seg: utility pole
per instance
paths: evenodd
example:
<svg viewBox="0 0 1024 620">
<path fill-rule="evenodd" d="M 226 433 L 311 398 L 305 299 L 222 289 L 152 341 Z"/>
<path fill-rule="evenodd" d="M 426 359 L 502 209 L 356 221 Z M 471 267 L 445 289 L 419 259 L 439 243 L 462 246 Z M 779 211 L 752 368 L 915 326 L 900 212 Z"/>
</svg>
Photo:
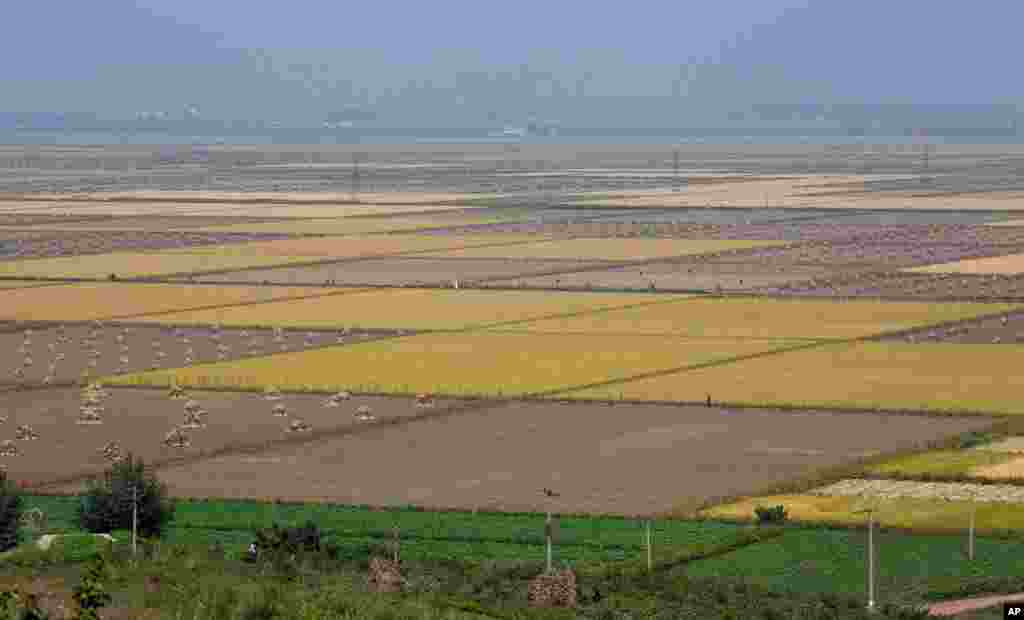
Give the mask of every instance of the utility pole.
<svg viewBox="0 0 1024 620">
<path fill-rule="evenodd" d="M 976 505 L 972 505 L 972 509 L 970 517 L 969 532 L 968 556 L 969 560 L 973 561 L 975 557 L 975 534 L 976 512 Z"/>
<path fill-rule="evenodd" d="M 353 153 L 352 159 L 353 161 L 352 184 L 352 194 L 351 198 L 352 202 L 358 202 L 358 197 L 360 186 L 359 157 L 358 153 Z"/>
<path fill-rule="evenodd" d="M 647 568 L 649 574 L 653 572 L 652 550 L 651 537 L 651 521 L 648 517 L 646 521 L 646 536 L 647 562 Z"/>
<path fill-rule="evenodd" d="M 548 508 L 546 516 L 545 527 L 546 549 L 546 570 L 548 574 L 552 571 L 552 520 L 550 507 Z"/>
<path fill-rule="evenodd" d="M 867 513 L 868 522 L 867 566 L 868 580 L 868 593 L 867 610 L 874 613 L 876 604 L 875 589 L 875 569 L 874 536 L 874 521 L 873 514 L 874 508 L 868 508 L 866 509 L 857 511 L 853 514 Z"/>
<path fill-rule="evenodd" d="M 132 524 L 132 550 L 133 556 L 137 555 L 137 486 L 133 483 L 132 492 L 133 507 Z"/>
<path fill-rule="evenodd" d="M 679 181 L 679 151 L 678 147 L 674 150 L 673 157 L 673 179 L 674 183 L 673 190 L 675 192 L 680 192 Z"/>
</svg>

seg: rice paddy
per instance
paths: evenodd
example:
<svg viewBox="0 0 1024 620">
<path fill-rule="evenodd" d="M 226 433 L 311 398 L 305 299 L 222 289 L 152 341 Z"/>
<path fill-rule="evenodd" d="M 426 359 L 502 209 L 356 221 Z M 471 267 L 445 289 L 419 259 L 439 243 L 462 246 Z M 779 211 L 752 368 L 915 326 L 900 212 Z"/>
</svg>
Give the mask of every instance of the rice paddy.
<svg viewBox="0 0 1024 620">
<path fill-rule="evenodd" d="M 569 397 L 606 399 L 619 397 L 640 400 L 699 401 L 709 392 L 719 402 L 748 405 L 929 411 L 934 412 L 980 412 L 1015 415 L 1024 413 L 1016 374 L 1008 370 L 1024 364 L 1024 349 L 996 345 L 869 343 L 830 345 L 740 361 L 731 364 L 694 370 L 572 392 Z"/>
<path fill-rule="evenodd" d="M 248 326 L 271 325 L 296 328 L 341 327 L 417 329 L 442 330 L 501 324 L 518 324 L 531 319 L 649 303 L 664 303 L 685 297 L 622 293 L 597 293 L 589 294 L 531 291 L 439 290 L 425 289 L 380 289 L 349 296 L 326 296 L 255 306 L 228 307 L 173 313 L 143 319 L 144 321 L 180 324 L 205 324 L 218 323 L 228 326 Z"/>
<path fill-rule="evenodd" d="M 189 309 L 248 304 L 349 292 L 348 290 L 295 287 L 218 286 L 134 283 L 81 283 L 0 290 L 0 320 L 15 321 L 63 321 L 106 320 L 172 312 Z"/>
<path fill-rule="evenodd" d="M 722 338 L 778 338 L 845 339 L 964 319 L 1013 309 L 1012 305 L 963 303 L 933 304 L 922 302 L 884 302 L 864 300 L 840 301 L 750 298 L 708 298 L 694 297 L 683 301 L 531 322 L 516 328 L 536 333 L 566 333 L 663 335 Z"/>
<path fill-rule="evenodd" d="M 971 475 L 979 468 L 984 468 L 1005 463 L 1015 458 L 1013 453 L 998 452 L 989 450 L 937 450 L 918 454 L 900 457 L 868 467 L 866 471 L 872 475 L 887 476 L 913 477 L 918 476 L 939 477 L 943 476 L 954 477 Z"/>
<path fill-rule="evenodd" d="M 536 335 L 505 333 L 461 333 L 420 335 L 343 347 L 334 347 L 298 354 L 282 354 L 235 363 L 213 364 L 184 369 L 128 375 L 111 379 L 114 385 L 203 387 L 253 390 L 272 385 L 287 391 L 339 391 L 400 394 L 430 393 L 458 396 L 517 396 L 547 392 L 585 384 L 628 377 L 640 373 L 664 370 L 754 353 L 793 343 L 728 340 L 685 340 L 612 336 L 597 339 L 587 335 Z"/>
</svg>

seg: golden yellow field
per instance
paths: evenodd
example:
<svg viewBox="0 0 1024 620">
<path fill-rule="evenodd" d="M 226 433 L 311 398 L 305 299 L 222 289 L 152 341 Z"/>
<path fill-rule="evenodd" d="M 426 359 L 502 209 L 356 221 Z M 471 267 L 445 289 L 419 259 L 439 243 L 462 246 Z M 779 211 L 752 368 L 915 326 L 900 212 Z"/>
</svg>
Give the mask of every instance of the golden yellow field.
<svg viewBox="0 0 1024 620">
<path fill-rule="evenodd" d="M 176 250 L 163 252 L 129 252 L 70 257 L 61 257 L 0 262 L 0 275 L 16 277 L 105 279 L 112 273 L 121 278 L 179 274 L 200 273 L 225 269 L 239 269 L 253 267 L 264 267 L 315 260 L 308 257 L 261 256 L 257 254 L 226 254 L 220 255 L 184 252 Z"/>
<path fill-rule="evenodd" d="M 159 284 L 84 283 L 16 289 L 0 290 L 0 320 L 47 320 L 62 321 L 108 319 L 134 317 L 145 314 L 161 313 L 228 304 L 241 304 L 328 294 L 339 295 L 350 290 L 292 287 L 262 287 Z"/>
<path fill-rule="evenodd" d="M 28 288 L 42 286 L 49 286 L 54 283 L 43 282 L 32 280 L 0 280 L 0 289 Z"/>
<path fill-rule="evenodd" d="M 962 303 L 886 302 L 866 300 L 846 301 L 751 298 L 708 298 L 694 297 L 681 302 L 532 322 L 515 328 L 531 332 L 587 333 L 596 334 L 661 334 L 692 337 L 741 338 L 852 338 L 955 320 L 1013 309 L 1012 305 Z"/>
<path fill-rule="evenodd" d="M 906 269 L 904 271 L 923 273 L 950 273 L 973 274 L 989 274 L 1010 275 L 1024 273 L 1024 254 L 973 259 Z"/>
<path fill-rule="evenodd" d="M 664 303 L 685 297 L 640 294 L 555 292 L 535 291 L 506 291 L 434 289 L 379 289 L 349 296 L 323 297 L 254 306 L 245 306 L 168 314 L 143 320 L 181 324 L 199 324 L 220 323 L 226 326 L 257 326 L 274 325 L 283 327 L 314 328 L 360 327 L 365 328 L 452 329 L 520 321 L 549 316 L 646 303 Z"/>
<path fill-rule="evenodd" d="M 451 250 L 439 254 L 446 257 L 469 258 L 504 258 L 606 260 L 615 261 L 638 260 L 710 253 L 727 250 L 782 245 L 786 243 L 777 241 L 721 240 L 638 239 L 604 238 L 578 238 L 540 241 L 524 245 Z"/>
<path fill-rule="evenodd" d="M 79 278 L 104 278 L 113 273 L 122 278 L 178 274 L 195 274 L 213 271 L 275 266 L 321 260 L 420 252 L 437 249 L 477 245 L 508 243 L 512 244 L 533 241 L 535 237 L 510 235 L 474 236 L 379 235 L 362 237 L 288 239 L 216 246 L 205 246 L 162 251 L 110 253 L 75 257 L 59 257 L 0 262 L 0 276 L 52 278 L 70 277 Z"/>
<path fill-rule="evenodd" d="M 972 510 L 976 510 L 976 528 L 982 531 L 1023 529 L 1024 525 L 1024 505 L 988 502 L 951 501 L 939 499 L 902 498 L 873 501 L 847 496 L 824 496 L 801 494 L 767 496 L 749 499 L 710 508 L 701 512 L 701 517 L 712 518 L 753 520 L 755 507 L 785 505 L 791 520 L 802 522 L 814 522 L 847 525 L 861 525 L 866 523 L 866 514 L 854 514 L 868 507 L 875 509 L 875 519 L 882 527 L 915 528 L 930 530 L 965 530 L 968 526 Z"/>
<path fill-rule="evenodd" d="M 510 396 L 546 391 L 746 354 L 767 348 L 764 342 L 713 340 L 685 340 L 623 336 L 600 337 L 568 335 L 532 335 L 497 333 L 452 333 L 410 336 L 347 346 L 159 372 L 148 372 L 103 380 L 106 384 L 167 386 L 173 381 L 183 386 L 259 389 L 272 384 L 283 390 L 380 392 L 384 393 Z"/>
<path fill-rule="evenodd" d="M 599 398 L 615 397 L 621 392 L 625 399 L 699 401 L 709 392 L 719 402 L 764 405 L 788 405 L 812 408 L 866 408 L 942 411 L 981 411 L 997 414 L 1024 414 L 1024 401 L 1020 397 L 1018 370 L 1024 362 L 1024 349 L 1010 346 L 979 344 L 948 344 L 859 343 L 830 345 L 626 383 L 609 387 L 572 392 L 568 397 Z"/>
</svg>

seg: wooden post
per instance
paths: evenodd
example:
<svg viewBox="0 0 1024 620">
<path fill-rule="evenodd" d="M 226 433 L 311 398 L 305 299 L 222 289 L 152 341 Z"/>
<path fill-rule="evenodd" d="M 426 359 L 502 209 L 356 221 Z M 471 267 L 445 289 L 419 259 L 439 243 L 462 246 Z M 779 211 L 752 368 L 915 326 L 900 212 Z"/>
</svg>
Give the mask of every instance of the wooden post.
<svg viewBox="0 0 1024 620">
<path fill-rule="evenodd" d="M 651 536 L 651 520 L 647 518 L 646 523 L 646 538 L 647 560 L 647 565 L 648 573 L 652 573 L 653 571 L 652 553 Z"/>
<path fill-rule="evenodd" d="M 399 561 L 399 529 L 396 523 L 393 529 L 393 562 L 397 565 Z"/>
</svg>

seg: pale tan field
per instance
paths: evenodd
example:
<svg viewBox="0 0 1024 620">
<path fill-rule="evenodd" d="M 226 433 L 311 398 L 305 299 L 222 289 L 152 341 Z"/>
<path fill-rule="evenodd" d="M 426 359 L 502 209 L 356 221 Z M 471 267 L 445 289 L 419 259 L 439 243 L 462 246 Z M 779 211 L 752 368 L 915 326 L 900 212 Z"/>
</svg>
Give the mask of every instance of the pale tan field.
<svg viewBox="0 0 1024 620">
<path fill-rule="evenodd" d="M 971 476 L 987 479 L 999 480 L 1024 478 L 1024 457 L 1016 457 L 1006 462 L 992 465 L 983 466 L 972 468 L 969 472 Z"/>
<path fill-rule="evenodd" d="M 356 289 L 335 289 L 288 287 L 262 287 L 159 284 L 86 283 L 0 290 L 0 320 L 15 320 L 19 321 L 40 320 L 67 321 L 125 318 L 148 314 L 173 312 L 188 309 L 263 302 L 349 292 Z"/>
<path fill-rule="evenodd" d="M 228 269 L 241 269 L 253 267 L 265 267 L 310 261 L 310 257 L 300 256 L 289 257 L 277 256 L 264 256 L 249 254 L 229 254 L 225 255 L 195 254 L 175 250 L 164 252 L 132 252 L 92 255 L 77 257 L 64 257 L 0 262 L 0 275 L 12 277 L 105 279 L 111 274 L 116 274 L 119 278 L 198 273 Z"/>
<path fill-rule="evenodd" d="M 144 202 L 47 200 L 0 200 L 0 212 L 31 214 L 93 215 L 102 214 L 120 216 L 225 216 L 291 218 L 327 218 L 366 215 L 380 215 L 439 212 L 472 208 L 471 205 L 442 205 L 437 203 L 383 204 L 340 204 L 216 202 L 186 202 L 162 201 Z"/>
<path fill-rule="evenodd" d="M 616 261 L 639 260 L 701 254 L 786 244 L 784 242 L 737 240 L 706 240 L 587 238 L 542 241 L 516 246 L 477 248 L 451 250 L 438 254 L 453 258 L 503 258 L 603 260 Z"/>
<path fill-rule="evenodd" d="M 269 192 L 265 191 L 239 192 L 207 190 L 138 190 L 136 191 L 92 192 L 85 194 L 33 194 L 34 197 L 58 200 L 73 200 L 82 199 L 92 201 L 136 199 L 140 201 L 150 200 L 231 202 L 235 203 L 260 202 L 337 203 L 351 201 L 352 192 Z M 360 192 L 357 199 L 368 204 L 406 204 L 415 205 L 439 202 L 447 202 L 489 196 L 484 194 L 474 194 L 427 192 Z"/>
<path fill-rule="evenodd" d="M 328 259 L 340 259 L 408 253 L 475 245 L 527 243 L 536 237 L 509 235 L 475 236 L 380 235 L 363 237 L 287 239 L 215 246 L 202 246 L 164 251 L 117 253 L 72 257 L 61 257 L 0 262 L 0 275 L 19 278 L 30 277 L 53 278 L 69 277 L 80 278 L 105 278 L 113 272 L 121 278 L 192 273 L 284 265 Z"/>
<path fill-rule="evenodd" d="M 517 324 L 531 319 L 648 303 L 662 303 L 686 297 L 607 293 L 573 293 L 534 291 L 505 291 L 434 289 L 378 289 L 350 296 L 328 296 L 270 304 L 174 313 L 146 319 L 150 321 L 186 324 L 205 324 L 220 323 L 226 326 L 274 325 L 294 328 L 339 327 L 421 329 L 459 329 L 513 322 Z"/>
<path fill-rule="evenodd" d="M 946 273 L 979 274 L 1011 275 L 1024 273 L 1024 254 L 973 259 L 906 269 L 904 271 L 923 273 Z"/>
<path fill-rule="evenodd" d="M 972 303 L 934 304 L 922 302 L 882 302 L 869 300 L 841 301 L 794 299 L 724 298 L 707 298 L 695 297 L 672 303 L 530 322 L 513 328 L 533 333 L 561 333 L 662 335 L 722 338 L 851 338 L 957 320 L 1009 310 L 1015 307 L 1008 304 L 976 304 Z"/>
<path fill-rule="evenodd" d="M 220 363 L 166 371 L 149 372 L 110 378 L 110 384 L 167 386 L 174 382 L 182 386 L 261 389 L 270 384 L 287 391 L 339 391 L 399 394 L 426 393 L 455 396 L 509 396 L 543 392 L 734 357 L 785 346 L 783 341 L 684 340 L 659 337 L 613 336 L 598 338 L 576 335 L 532 335 L 501 333 L 451 333 L 419 335 L 349 346 L 328 348 L 296 354 L 280 354 L 233 363 Z"/>
<path fill-rule="evenodd" d="M 962 532 L 970 521 L 971 513 L 976 513 L 976 528 L 981 531 L 1019 529 L 1024 527 L 1024 506 L 1019 504 L 948 500 L 940 498 L 888 498 L 883 502 L 859 497 L 800 494 L 767 496 L 746 499 L 701 511 L 701 517 L 712 518 L 754 520 L 756 507 L 784 505 L 791 519 L 798 522 L 839 524 L 862 526 L 866 517 L 861 511 L 869 507 L 873 509 L 876 522 L 883 527 L 906 528 L 919 528 L 937 531 L 953 530 Z"/>
<path fill-rule="evenodd" d="M 1024 219 L 1010 219 L 1006 220 L 997 222 L 990 222 L 985 225 L 989 226 L 1002 227 L 1007 227 L 1024 226 Z"/>
<path fill-rule="evenodd" d="M 488 215 L 484 213 L 477 215 L 450 214 L 442 212 L 434 215 L 369 218 L 324 218 L 279 222 L 245 223 L 205 227 L 198 229 L 204 232 L 227 232 L 346 235 L 383 232 L 405 232 L 444 226 L 462 226 L 504 222 L 510 219 L 499 215 Z"/>
<path fill-rule="evenodd" d="M 569 397 L 606 399 L 621 396 L 626 399 L 650 400 L 700 401 L 710 392 L 714 400 L 726 403 L 824 408 L 895 409 L 945 412 L 966 411 L 1006 414 L 1024 414 L 1017 370 L 1024 361 L 1024 349 L 1000 345 L 871 343 L 834 345 L 741 361 L 726 365 L 706 368 L 570 393 Z"/>
<path fill-rule="evenodd" d="M 853 175 L 821 175 L 753 180 L 745 178 L 732 181 L 695 184 L 680 187 L 678 193 L 671 188 L 617 192 L 612 195 L 577 201 L 577 205 L 610 206 L 696 207 L 701 206 L 730 207 L 804 207 L 844 209 L 909 209 L 922 210 L 947 209 L 970 210 L 1024 210 L 1024 194 L 1017 192 L 995 192 L 987 194 L 929 195 L 916 192 L 867 192 L 864 183 L 869 177 Z"/>
</svg>

